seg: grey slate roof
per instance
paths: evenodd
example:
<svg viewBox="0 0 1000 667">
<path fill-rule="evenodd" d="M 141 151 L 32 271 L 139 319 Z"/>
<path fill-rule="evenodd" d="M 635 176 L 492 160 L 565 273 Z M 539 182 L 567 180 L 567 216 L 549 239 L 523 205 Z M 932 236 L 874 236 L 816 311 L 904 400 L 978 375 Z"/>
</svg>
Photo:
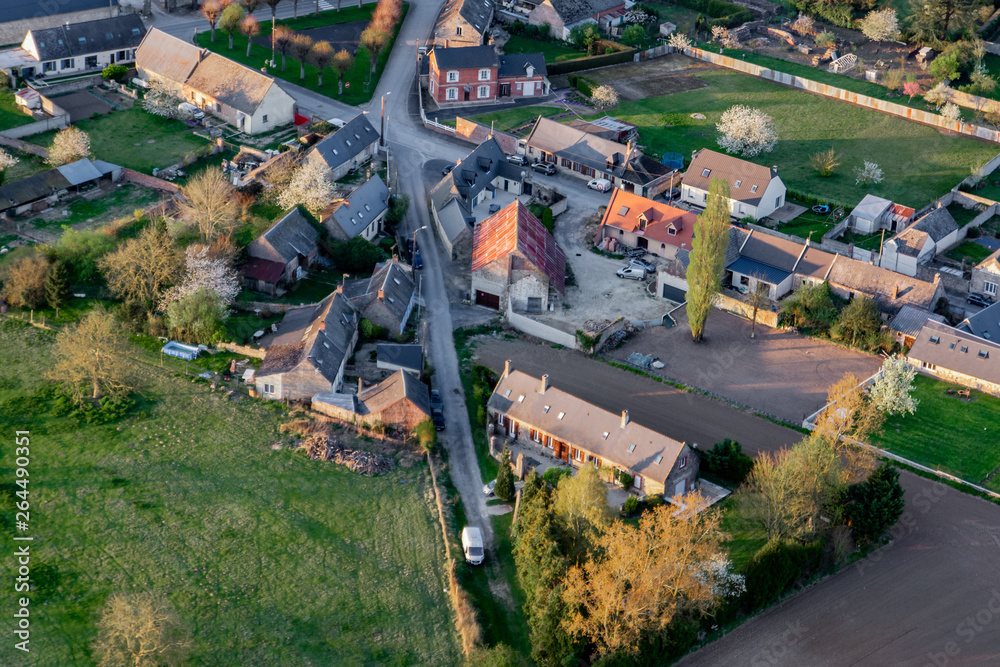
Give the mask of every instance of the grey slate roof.
<svg viewBox="0 0 1000 667">
<path fill-rule="evenodd" d="M 920 331 L 907 356 L 910 360 L 932 364 L 940 368 L 956 372 L 993 383 L 1000 383 L 1000 345 L 938 322 L 928 322 Z"/>
<path fill-rule="evenodd" d="M 377 174 L 353 191 L 344 201 L 339 203 L 330 215 L 323 221 L 326 226 L 335 224 L 350 238 L 354 238 L 368 227 L 374 219 L 383 213 L 388 207 L 389 192 L 387 186 Z"/>
<path fill-rule="evenodd" d="M 749 232 L 741 228 L 734 226 L 730 226 L 729 231 L 729 242 L 727 246 L 724 262 L 724 266 L 728 266 L 740 256 L 739 252 L 741 247 L 749 235 Z M 686 260 L 682 260 L 686 269 L 687 265 Z"/>
<path fill-rule="evenodd" d="M 65 177 L 70 184 L 74 186 L 89 182 L 98 179 L 102 176 L 102 172 L 88 159 L 85 158 L 65 165 L 57 167 L 56 170 Z"/>
<path fill-rule="evenodd" d="M 958 327 L 960 330 L 968 332 L 976 336 L 993 342 L 1000 343 L 1000 301 L 965 319 Z"/>
<path fill-rule="evenodd" d="M 432 51 L 438 70 L 453 70 L 498 67 L 500 62 L 500 58 L 491 46 L 482 46 L 452 47 L 449 48 L 435 47 Z"/>
<path fill-rule="evenodd" d="M 118 0 L 61 0 L 57 3 L 43 5 L 39 0 L 3 0 L 0 4 L 0 23 L 33 18 L 39 16 L 53 15 L 120 6 Z"/>
<path fill-rule="evenodd" d="M 404 344 L 386 343 L 377 345 L 377 362 L 387 363 L 398 366 L 406 370 L 419 374 L 423 368 L 423 359 L 422 346 L 418 344 Z"/>
<path fill-rule="evenodd" d="M 746 257 L 741 257 L 725 268 L 731 271 L 758 278 L 769 284 L 778 285 L 792 274 L 790 271 L 786 271 Z"/>
<path fill-rule="evenodd" d="M 464 19 L 471 24 L 482 34 L 488 29 L 494 6 L 493 0 L 458 0 L 459 8 L 459 15 Z"/>
<path fill-rule="evenodd" d="M 740 251 L 741 258 L 748 258 L 788 273 L 792 272 L 795 268 L 799 258 L 805 249 L 804 245 L 788 240 L 754 231 L 744 244 Z"/>
<path fill-rule="evenodd" d="M 885 213 L 886 209 L 892 205 L 891 201 L 867 193 L 866 195 L 853 210 L 850 214 L 870 220 L 875 220 Z"/>
<path fill-rule="evenodd" d="M 547 70 L 544 59 L 544 54 L 540 53 L 522 53 L 520 54 L 507 54 L 500 57 L 498 76 L 502 78 L 507 77 L 525 76 L 529 63 L 534 69 L 535 75 L 547 76 Z"/>
<path fill-rule="evenodd" d="M 701 149 L 692 161 L 683 178 L 683 184 L 708 192 L 712 178 L 720 178 L 730 182 L 730 199 L 754 205 L 759 203 L 771 180 L 778 177 L 776 169 L 766 167 L 729 155 L 706 149 Z M 708 169 L 708 175 L 704 174 Z M 736 186 L 739 181 L 740 187 Z"/>
<path fill-rule="evenodd" d="M 440 213 L 452 200 L 457 201 L 464 217 L 471 216 L 471 202 L 480 192 L 492 186 L 492 181 L 498 176 L 521 182 L 521 174 L 526 168 L 513 165 L 507 161 L 506 156 L 495 139 L 490 138 L 479 145 L 431 190 L 431 201 Z M 456 235 L 462 231 L 456 227 Z"/>
<path fill-rule="evenodd" d="M 342 362 L 351 352 L 351 344 L 358 322 L 357 311 L 343 294 L 335 292 L 315 306 L 307 306 L 288 310 L 256 374 L 257 378 L 289 372 L 304 363 L 315 369 L 331 383 L 335 381 Z"/>
<path fill-rule="evenodd" d="M 909 305 L 904 305 L 890 323 L 889 326 L 891 330 L 911 337 L 915 337 L 927 321 L 932 321 L 944 323 L 946 319 L 940 315 L 928 312 L 926 310 Z"/>
<path fill-rule="evenodd" d="M 81 56 L 107 51 L 115 51 L 137 48 L 147 31 L 138 14 L 127 14 L 121 16 L 76 23 L 50 28 L 30 31 L 39 54 L 40 60 L 44 61 Z M 107 8 L 107 2 L 102 5 Z"/>
<path fill-rule="evenodd" d="M 333 170 L 349 161 L 379 139 L 379 133 L 369 121 L 366 115 L 362 113 L 356 116 L 339 130 L 320 141 L 311 149 L 309 154 L 319 156 Z"/>
<path fill-rule="evenodd" d="M 0 186 L 0 210 L 28 203 L 48 196 L 58 191 L 71 187 L 71 183 L 56 169 L 50 169 L 33 175 L 23 179 Z"/>
<path fill-rule="evenodd" d="M 378 265 L 370 278 L 347 280 L 344 285 L 344 292 L 356 307 L 362 311 L 369 305 L 378 299 L 378 292 L 382 290 L 384 306 L 402 323 L 414 295 L 415 285 L 408 273 L 393 260 Z"/>
<path fill-rule="evenodd" d="M 317 249 L 318 232 L 303 216 L 297 207 L 289 212 L 248 246 L 247 251 L 250 256 L 275 262 L 286 264 L 294 259 L 297 255 L 307 256 Z"/>
<path fill-rule="evenodd" d="M 942 206 L 933 210 L 914 223 L 910 228 L 925 232 L 933 239 L 936 243 L 952 232 L 958 229 L 958 225 L 947 209 L 948 208 Z"/>
</svg>

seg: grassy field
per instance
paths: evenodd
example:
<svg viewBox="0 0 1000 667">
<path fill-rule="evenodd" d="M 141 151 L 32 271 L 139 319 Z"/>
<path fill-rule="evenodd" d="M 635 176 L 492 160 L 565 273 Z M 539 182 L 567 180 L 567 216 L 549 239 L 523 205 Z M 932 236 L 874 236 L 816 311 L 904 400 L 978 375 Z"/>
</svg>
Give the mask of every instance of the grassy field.
<svg viewBox="0 0 1000 667">
<path fill-rule="evenodd" d="M 207 149 L 210 143 L 194 134 L 183 121 L 168 119 L 150 114 L 137 106 L 127 110 L 119 111 L 93 119 L 82 120 L 74 125 L 90 136 L 92 155 L 96 158 L 146 173 L 151 173 L 153 168 L 164 168 L 176 163 L 185 155 L 194 151 Z M 48 132 L 27 138 L 30 142 L 47 147 L 51 145 L 55 132 Z"/>
<path fill-rule="evenodd" d="M 5 130 L 35 122 L 32 116 L 25 114 L 16 103 L 13 91 L 7 90 L 0 90 L 0 131 Z"/>
<path fill-rule="evenodd" d="M 534 53 L 541 52 L 544 56 L 546 63 L 559 62 L 584 57 L 586 53 L 564 43 L 531 38 L 521 35 L 512 35 L 504 47 L 504 52 L 509 54 L 524 53 Z"/>
<path fill-rule="evenodd" d="M 455 665 L 461 660 L 442 577 L 443 550 L 425 463 L 375 478 L 365 478 L 333 464 L 310 461 L 298 452 L 272 450 L 282 406 L 258 401 L 228 402 L 209 392 L 207 385 L 176 376 L 173 366 L 142 365 L 143 393 L 138 413 L 114 426 L 89 426 L 51 415 L 47 401 L 39 395 L 50 354 L 50 335 L 8 318 L 0 318 L 0 425 L 6 433 L 27 428 L 32 436 L 30 479 L 33 590 L 31 594 L 33 665 L 90 665 L 97 613 L 112 592 L 151 590 L 167 595 L 194 636 L 192 665 Z M 9 437 L 3 442 L 0 496 L 5 533 L 12 535 L 13 452 Z M 22 662 L 9 641 L 0 648 L 0 665 Z M 14 562 L 8 558 L 0 568 L 4 577 L 13 577 Z"/>
<path fill-rule="evenodd" d="M 734 571 L 739 571 L 759 549 L 767 543 L 767 538 L 762 536 L 759 528 L 750 526 L 746 520 L 741 516 L 737 502 L 733 497 L 729 496 L 720 503 L 719 507 L 723 513 L 720 528 L 730 538 L 723 544 L 728 550 Z"/>
<path fill-rule="evenodd" d="M 974 208 L 966 208 L 960 204 L 954 203 L 947 207 L 948 212 L 952 215 L 959 227 L 963 227 L 965 226 L 982 213 L 983 212 Z"/>
<path fill-rule="evenodd" d="M 66 208 L 69 212 L 68 216 L 58 217 L 48 222 L 38 217 L 31 222 L 37 228 L 53 228 L 87 222 L 100 223 L 109 223 L 120 217 L 131 217 L 134 209 L 144 209 L 161 199 L 161 193 L 150 189 L 141 188 L 131 184 L 124 184 L 109 194 L 95 199 L 78 199 L 70 203 Z"/>
<path fill-rule="evenodd" d="M 318 70 L 308 63 L 305 68 L 305 78 L 300 80 L 300 62 L 289 56 L 286 60 L 286 68 L 281 70 L 281 55 L 276 53 L 277 68 L 266 70 L 271 75 L 351 105 L 358 105 L 370 100 L 390 54 L 396 37 L 410 5 L 404 2 L 401 18 L 388 45 L 379 56 L 375 72 L 371 74 L 371 56 L 367 49 L 358 48 L 353 68 L 344 76 L 345 89 L 343 94 L 338 94 L 337 73 L 329 67 L 324 73 L 323 86 L 318 86 Z M 247 58 L 247 38 L 241 34 L 235 34 L 233 39 L 234 49 L 229 49 L 228 36 L 217 29 L 214 43 L 208 30 L 204 30 L 196 36 L 198 44 L 231 59 L 256 69 L 265 67 L 271 56 L 271 49 L 255 43 L 251 48 L 251 56 Z M 318 17 L 311 14 L 295 19 L 280 20 L 276 22 L 297 31 L 318 27 L 370 19 L 375 6 L 374 2 L 363 7 L 345 7 L 339 12 L 333 10 L 321 12 Z M 271 33 L 271 21 L 262 21 L 260 37 L 268 37 Z"/>
<path fill-rule="evenodd" d="M 978 264 L 987 258 L 993 251 L 989 248 L 983 245 L 971 241 L 967 241 L 960 244 L 946 253 L 947 257 L 960 262 L 965 258 L 969 258 L 973 264 Z"/>
<path fill-rule="evenodd" d="M 823 235 L 835 226 L 834 222 L 830 221 L 830 216 L 816 214 L 807 209 L 808 211 L 786 223 L 781 223 L 777 228 L 780 232 L 798 237 L 804 240 L 811 240 L 817 243 L 821 242 Z"/>
<path fill-rule="evenodd" d="M 759 164 L 779 166 L 781 176 L 790 191 L 803 193 L 852 207 L 869 192 L 908 206 L 919 207 L 944 194 L 969 174 L 970 167 L 980 165 L 996 154 L 996 147 L 978 141 L 945 136 L 928 127 L 725 70 L 698 71 L 698 77 L 710 85 L 696 90 L 620 103 L 614 114 L 617 118 L 639 125 L 642 141 L 653 152 L 673 151 L 686 155 L 705 146 L 718 151 L 716 124 L 723 112 L 735 103 L 758 107 L 773 118 L 780 139 L 774 151 L 752 159 Z M 830 178 L 819 178 L 809 164 L 809 156 L 833 146 L 841 157 L 837 172 Z M 885 182 L 873 186 L 857 185 L 851 171 L 866 159 L 876 160 L 885 172 Z M 908 154 L 906 161 L 891 158 L 901 150 Z M 707 116 L 702 120 L 690 117 L 696 112 Z"/>
<path fill-rule="evenodd" d="M 881 435 L 874 439 L 874 444 L 919 463 L 954 475 L 970 482 L 982 484 L 990 474 L 1000 468 L 1000 453 L 996 432 L 1000 427 L 1000 399 L 974 391 L 969 400 L 945 393 L 947 389 L 962 388 L 936 379 L 917 375 L 913 396 L 920 402 L 914 415 L 889 417 Z M 994 477 L 984 486 L 1000 492 L 1000 478 Z"/>
<path fill-rule="evenodd" d="M 540 115 L 546 117 L 561 113 L 564 109 L 546 106 L 529 106 L 472 116 L 470 119 L 485 125 L 495 124 L 496 129 L 509 132 L 535 119 Z"/>
<path fill-rule="evenodd" d="M 886 233 L 883 237 L 883 233 L 867 234 L 861 234 L 847 229 L 837 240 L 844 243 L 853 243 L 856 247 L 867 250 L 878 251 L 881 245 L 883 238 L 887 239 L 891 237 L 891 233 Z"/>
</svg>

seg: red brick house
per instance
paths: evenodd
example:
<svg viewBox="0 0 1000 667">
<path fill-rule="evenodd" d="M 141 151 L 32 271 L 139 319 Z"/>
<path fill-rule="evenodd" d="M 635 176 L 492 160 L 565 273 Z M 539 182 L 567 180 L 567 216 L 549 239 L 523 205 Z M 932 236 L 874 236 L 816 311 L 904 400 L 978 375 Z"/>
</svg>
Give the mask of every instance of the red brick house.
<svg viewBox="0 0 1000 667">
<path fill-rule="evenodd" d="M 470 47 L 448 48 L 435 47 L 429 54 L 428 89 L 431 96 L 439 106 L 464 106 L 478 104 L 494 104 L 514 101 L 518 99 L 548 95 L 550 89 L 544 57 L 542 53 L 498 55 L 491 46 L 474 46 Z"/>
</svg>

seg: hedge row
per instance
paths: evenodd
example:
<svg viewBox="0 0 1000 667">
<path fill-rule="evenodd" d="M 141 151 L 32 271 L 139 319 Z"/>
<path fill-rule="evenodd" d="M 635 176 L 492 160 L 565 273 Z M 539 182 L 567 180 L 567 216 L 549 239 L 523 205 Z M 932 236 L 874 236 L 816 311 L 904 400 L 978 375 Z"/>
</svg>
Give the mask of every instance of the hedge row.
<svg viewBox="0 0 1000 667">
<path fill-rule="evenodd" d="M 732 28 L 754 20 L 754 15 L 749 10 L 724 0 L 675 0 L 677 4 L 702 13 L 714 19 L 709 25 L 721 25 L 725 27 Z"/>
<path fill-rule="evenodd" d="M 548 75 L 568 74 L 574 72 L 603 67 L 609 65 L 633 62 L 634 49 L 629 50 L 616 53 L 599 55 L 552 63 L 547 64 L 547 71 Z"/>
</svg>

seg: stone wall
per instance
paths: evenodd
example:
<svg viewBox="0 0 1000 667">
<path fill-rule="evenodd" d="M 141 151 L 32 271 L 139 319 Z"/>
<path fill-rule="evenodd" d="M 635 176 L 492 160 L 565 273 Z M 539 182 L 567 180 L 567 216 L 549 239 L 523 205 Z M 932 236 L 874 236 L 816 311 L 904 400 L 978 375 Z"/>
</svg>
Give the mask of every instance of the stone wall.
<svg viewBox="0 0 1000 667">
<path fill-rule="evenodd" d="M 722 310 L 738 315 L 747 319 L 751 319 L 753 315 L 753 310 L 749 305 L 739 300 L 721 293 L 717 296 L 716 307 Z M 756 320 L 758 324 L 768 326 L 774 328 L 778 327 L 779 314 L 775 311 L 768 309 L 758 309 Z"/>
<path fill-rule="evenodd" d="M 48 158 L 48 151 L 44 147 L 29 143 L 6 135 L 6 133 L 0 133 L 0 146 L 5 146 L 20 151 L 29 153 L 44 158 Z"/>
<path fill-rule="evenodd" d="M 263 359 L 266 354 L 266 350 L 227 342 L 222 342 L 217 345 L 217 347 L 232 353 L 238 354 L 258 359 Z"/>
<path fill-rule="evenodd" d="M 142 186 L 148 188 L 173 194 L 180 193 L 180 188 L 175 184 L 170 182 L 156 177 L 138 172 L 128 168 L 123 168 L 122 173 L 123 179 L 127 182 Z"/>
<path fill-rule="evenodd" d="M 570 349 L 577 349 L 578 345 L 574 335 L 554 328 L 520 314 L 515 313 L 508 303 L 508 309 L 506 316 L 508 323 L 513 327 L 525 333 L 550 342 L 562 345 Z"/>
</svg>

